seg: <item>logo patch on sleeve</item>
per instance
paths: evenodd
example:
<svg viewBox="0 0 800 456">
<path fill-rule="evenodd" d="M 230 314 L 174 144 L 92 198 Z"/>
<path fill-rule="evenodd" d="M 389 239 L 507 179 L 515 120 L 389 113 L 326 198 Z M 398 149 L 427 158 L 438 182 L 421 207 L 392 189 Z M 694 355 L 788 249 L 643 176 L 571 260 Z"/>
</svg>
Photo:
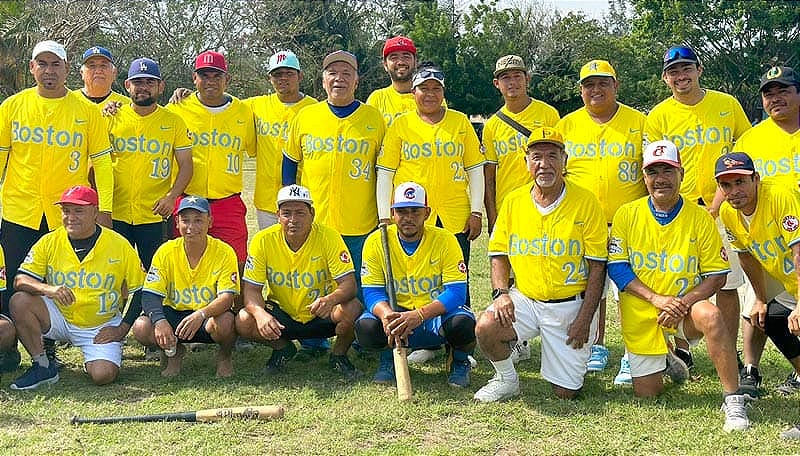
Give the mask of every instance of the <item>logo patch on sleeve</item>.
<svg viewBox="0 0 800 456">
<path fill-rule="evenodd" d="M 367 277 L 369 274 L 369 270 L 367 266 L 366 265 L 362 265 L 361 269 L 360 274 L 362 277 Z"/>
<path fill-rule="evenodd" d="M 250 256 L 248 255 L 244 266 L 245 270 L 253 270 L 255 269 L 253 260 L 252 256 Z"/>
<path fill-rule="evenodd" d="M 351 261 L 350 257 L 347 251 L 345 250 L 341 252 L 339 258 L 342 263 L 350 263 Z"/>
<path fill-rule="evenodd" d="M 238 283 L 238 272 L 233 272 L 230 277 L 231 282 L 234 284 Z"/>
<path fill-rule="evenodd" d="M 782 225 L 783 229 L 789 232 L 793 232 L 799 228 L 800 224 L 798 218 L 793 215 L 786 215 L 782 221 Z"/>
<path fill-rule="evenodd" d="M 727 262 L 728 260 L 728 256 L 726 251 L 724 247 L 723 246 L 720 250 L 720 257 Z"/>
<path fill-rule="evenodd" d="M 468 270 L 467 266 L 463 260 L 460 260 L 457 266 L 459 271 L 462 273 L 466 274 Z"/>
<path fill-rule="evenodd" d="M 607 247 L 609 255 L 616 254 L 622 254 L 622 239 L 615 237 L 609 239 L 608 247 Z"/>
<path fill-rule="evenodd" d="M 155 267 L 151 266 L 151 267 L 147 274 L 146 278 L 146 282 L 149 283 L 157 282 L 160 279 L 159 274 L 159 270 Z"/>
</svg>

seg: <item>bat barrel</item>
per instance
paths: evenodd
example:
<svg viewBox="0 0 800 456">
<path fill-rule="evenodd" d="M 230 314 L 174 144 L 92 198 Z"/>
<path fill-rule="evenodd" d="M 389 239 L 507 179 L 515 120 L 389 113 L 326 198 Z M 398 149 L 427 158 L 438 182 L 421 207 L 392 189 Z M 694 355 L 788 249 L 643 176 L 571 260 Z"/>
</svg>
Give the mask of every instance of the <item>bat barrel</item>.
<svg viewBox="0 0 800 456">
<path fill-rule="evenodd" d="M 186 421 L 191 422 L 195 421 L 196 416 L 196 412 L 184 412 L 182 413 L 150 414 L 146 415 L 119 416 L 92 418 L 85 418 L 77 416 L 73 416 L 71 420 L 71 424 L 106 424 L 128 422 L 157 422 L 180 421 Z"/>
</svg>

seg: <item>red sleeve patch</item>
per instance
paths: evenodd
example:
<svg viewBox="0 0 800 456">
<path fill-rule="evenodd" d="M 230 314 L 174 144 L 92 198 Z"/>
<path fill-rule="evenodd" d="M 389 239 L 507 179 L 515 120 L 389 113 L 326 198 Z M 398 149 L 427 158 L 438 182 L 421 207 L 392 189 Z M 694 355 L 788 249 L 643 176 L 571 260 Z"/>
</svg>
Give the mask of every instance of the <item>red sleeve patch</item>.
<svg viewBox="0 0 800 456">
<path fill-rule="evenodd" d="M 350 263 L 351 261 L 349 254 L 349 253 L 345 250 L 341 252 L 339 258 L 342 263 Z"/>
<path fill-rule="evenodd" d="M 798 218 L 792 215 L 789 215 L 784 217 L 782 221 L 782 225 L 783 229 L 789 232 L 793 232 L 797 230 L 800 225 Z"/>
<path fill-rule="evenodd" d="M 460 262 L 459 260 L 458 267 L 459 271 L 466 274 L 468 270 L 467 266 L 463 260 L 461 260 Z"/>
</svg>

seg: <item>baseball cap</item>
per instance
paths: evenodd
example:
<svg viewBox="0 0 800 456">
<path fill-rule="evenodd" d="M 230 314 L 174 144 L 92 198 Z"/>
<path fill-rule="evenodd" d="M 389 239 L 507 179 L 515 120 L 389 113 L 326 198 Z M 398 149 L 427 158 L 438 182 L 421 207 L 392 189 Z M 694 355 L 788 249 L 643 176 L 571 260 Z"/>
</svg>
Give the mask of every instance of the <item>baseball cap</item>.
<svg viewBox="0 0 800 456">
<path fill-rule="evenodd" d="M 755 169 L 753 161 L 746 153 L 740 152 L 733 152 L 720 156 L 717 160 L 715 166 L 715 178 L 725 175 L 732 174 L 747 175 L 751 175 L 755 173 Z"/>
<path fill-rule="evenodd" d="M 430 67 L 428 68 L 420 69 L 413 75 L 412 82 L 412 88 L 414 88 L 426 81 L 432 79 L 438 81 L 444 88 L 445 84 L 445 75 L 441 70 L 437 68 Z"/>
<path fill-rule="evenodd" d="M 392 208 L 397 208 L 418 207 L 422 208 L 427 207 L 427 196 L 423 187 L 415 182 L 406 182 L 398 185 L 395 189 Z"/>
<path fill-rule="evenodd" d="M 87 49 L 83 54 L 82 59 L 83 64 L 90 58 L 96 56 L 102 57 L 108 59 L 113 65 L 114 61 L 113 56 L 111 52 L 107 49 L 103 47 L 98 46 L 94 46 Z"/>
<path fill-rule="evenodd" d="M 691 47 L 682 45 L 676 45 L 669 48 L 665 53 L 663 59 L 663 70 L 667 70 L 672 65 L 680 63 L 693 63 L 700 66 L 700 61 L 694 50 Z"/>
<path fill-rule="evenodd" d="M 579 83 L 583 82 L 587 78 L 596 76 L 601 77 L 613 77 L 616 81 L 616 73 L 614 68 L 608 61 L 602 60 L 592 60 L 582 66 L 579 76 Z"/>
<path fill-rule="evenodd" d="M 663 163 L 679 168 L 682 166 L 679 152 L 675 144 L 667 140 L 660 140 L 647 144 L 643 153 L 643 160 L 642 169 L 646 168 L 654 164 Z"/>
<path fill-rule="evenodd" d="M 195 61 L 195 71 L 203 69 L 215 69 L 227 73 L 228 69 L 225 57 L 219 52 L 208 50 L 198 55 Z"/>
<path fill-rule="evenodd" d="M 67 60 L 67 54 L 64 46 L 54 41 L 50 40 L 45 40 L 47 41 L 42 41 L 36 44 L 32 52 L 32 59 L 36 59 L 37 56 L 45 52 L 49 52 L 54 54 L 61 59 L 65 61 Z"/>
<path fill-rule="evenodd" d="M 787 86 L 796 86 L 800 89 L 800 78 L 795 71 L 791 67 L 779 66 L 772 66 L 760 79 L 759 91 L 763 91 L 769 84 L 775 83 Z"/>
<path fill-rule="evenodd" d="M 356 70 L 358 70 L 358 64 L 355 55 L 347 51 L 342 50 L 338 50 L 328 54 L 324 59 L 322 66 L 323 70 L 333 63 L 338 62 L 344 62 L 352 66 Z"/>
<path fill-rule="evenodd" d="M 130 66 L 127 80 L 142 78 L 156 79 L 161 80 L 161 75 L 159 66 L 157 62 L 148 58 L 140 58 L 133 61 Z"/>
<path fill-rule="evenodd" d="M 522 57 L 515 55 L 507 55 L 500 58 L 496 61 L 495 69 L 493 75 L 495 77 L 499 76 L 503 72 L 511 70 L 519 70 L 527 73 L 527 68 Z"/>
<path fill-rule="evenodd" d="M 403 36 L 395 36 L 386 40 L 383 50 L 383 57 L 385 58 L 393 52 L 397 52 L 406 51 L 416 55 L 417 51 L 414 42 L 410 38 Z"/>
<path fill-rule="evenodd" d="M 303 202 L 313 207 L 313 202 L 311 198 L 310 192 L 306 187 L 295 184 L 287 186 L 280 189 L 277 196 L 277 205 L 279 206 L 284 203 L 294 201 Z"/>
<path fill-rule="evenodd" d="M 190 195 L 183 198 L 180 203 L 177 212 L 178 213 L 186 209 L 193 209 L 203 213 L 210 213 L 210 207 L 209 203 L 207 199 L 199 196 Z"/>
<path fill-rule="evenodd" d="M 556 145 L 563 149 L 565 147 L 564 143 L 564 139 L 560 132 L 551 127 L 540 127 L 533 130 L 529 136 L 526 148 L 529 148 L 534 145 L 540 143 L 548 143 Z"/>
<path fill-rule="evenodd" d="M 82 185 L 78 185 L 69 188 L 63 192 L 59 200 L 54 204 L 72 204 L 86 206 L 90 205 L 97 206 L 98 204 L 98 195 L 95 190 L 87 186 Z"/>
<path fill-rule="evenodd" d="M 299 60 L 295 53 L 287 50 L 283 50 L 272 55 L 269 60 L 268 69 L 268 74 L 279 68 L 287 68 L 294 69 L 298 71 L 301 71 Z"/>
</svg>

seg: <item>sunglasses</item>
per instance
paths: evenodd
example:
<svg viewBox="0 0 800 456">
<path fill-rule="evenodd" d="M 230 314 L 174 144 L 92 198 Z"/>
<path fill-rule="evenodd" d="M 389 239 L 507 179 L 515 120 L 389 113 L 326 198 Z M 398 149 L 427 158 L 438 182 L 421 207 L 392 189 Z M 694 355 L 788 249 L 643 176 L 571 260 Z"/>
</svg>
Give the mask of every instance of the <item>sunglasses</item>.
<svg viewBox="0 0 800 456">
<path fill-rule="evenodd" d="M 424 79 L 432 77 L 440 81 L 444 81 L 445 76 L 443 72 L 439 71 L 431 70 L 422 70 L 416 75 L 416 79 Z"/>
<path fill-rule="evenodd" d="M 669 49 L 665 52 L 663 59 L 664 64 L 668 64 L 674 61 L 684 59 L 699 62 L 699 59 L 696 54 L 691 48 L 684 46 L 674 46 Z"/>
</svg>

